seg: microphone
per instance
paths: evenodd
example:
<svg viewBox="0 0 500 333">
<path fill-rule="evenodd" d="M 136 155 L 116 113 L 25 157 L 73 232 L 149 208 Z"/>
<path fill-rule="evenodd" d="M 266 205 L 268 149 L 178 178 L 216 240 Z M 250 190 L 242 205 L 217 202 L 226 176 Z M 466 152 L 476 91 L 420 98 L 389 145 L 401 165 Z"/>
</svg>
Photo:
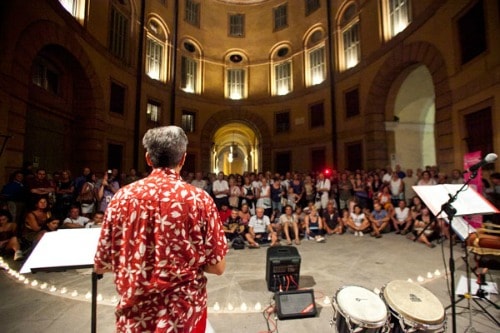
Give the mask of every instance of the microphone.
<svg viewBox="0 0 500 333">
<path fill-rule="evenodd" d="M 473 165 L 466 170 L 465 169 L 464 173 L 475 172 L 479 169 L 488 164 L 492 163 L 496 160 L 498 156 L 496 154 L 492 153 L 491 153 L 487 155 L 481 160 L 481 161 Z"/>
</svg>

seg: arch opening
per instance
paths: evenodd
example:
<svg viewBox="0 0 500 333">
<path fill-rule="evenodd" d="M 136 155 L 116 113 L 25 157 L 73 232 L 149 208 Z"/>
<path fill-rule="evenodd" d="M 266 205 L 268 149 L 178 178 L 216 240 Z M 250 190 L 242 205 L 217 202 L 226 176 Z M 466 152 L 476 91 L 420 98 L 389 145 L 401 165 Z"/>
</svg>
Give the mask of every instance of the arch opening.
<svg viewBox="0 0 500 333">
<path fill-rule="evenodd" d="M 211 154 L 211 170 L 216 173 L 222 171 L 226 174 L 242 174 L 248 171 L 250 172 L 258 169 L 259 161 L 259 145 L 260 140 L 256 134 L 254 129 L 243 123 L 239 122 L 232 122 L 222 126 L 216 130 L 213 136 Z"/>
<path fill-rule="evenodd" d="M 425 65 L 416 65 L 408 68 L 396 79 L 391 88 L 391 94 L 393 101 L 388 103 L 386 129 L 393 135 L 389 140 L 390 161 L 393 168 L 398 164 L 406 168 L 418 169 L 428 165 L 436 165 L 436 148 L 434 128 L 436 111 L 434 86 L 431 74 Z"/>
</svg>

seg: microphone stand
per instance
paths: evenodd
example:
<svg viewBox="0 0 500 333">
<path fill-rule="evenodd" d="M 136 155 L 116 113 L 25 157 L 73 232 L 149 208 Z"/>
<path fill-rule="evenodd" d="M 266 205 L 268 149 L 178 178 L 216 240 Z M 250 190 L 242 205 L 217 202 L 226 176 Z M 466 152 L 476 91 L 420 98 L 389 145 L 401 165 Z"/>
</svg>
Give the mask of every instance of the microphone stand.
<svg viewBox="0 0 500 333">
<path fill-rule="evenodd" d="M 457 211 L 452 205 L 453 202 L 455 202 L 460 192 L 462 192 L 477 175 L 478 170 L 474 170 L 471 174 L 469 178 L 462 186 L 453 196 L 449 193 L 449 200 L 441 206 L 441 209 L 436 216 L 437 219 L 444 212 L 447 214 L 450 228 L 451 229 L 453 219 Z M 455 266 L 453 252 L 453 247 L 452 238 L 450 235 L 450 255 L 449 259 L 451 291 L 452 291 L 450 296 L 451 300 L 452 316 L 452 332 L 456 333 L 456 311 L 455 288 Z M 416 237 L 413 241 L 417 241 L 429 226 L 432 223 L 428 223 L 423 229 Z"/>
</svg>

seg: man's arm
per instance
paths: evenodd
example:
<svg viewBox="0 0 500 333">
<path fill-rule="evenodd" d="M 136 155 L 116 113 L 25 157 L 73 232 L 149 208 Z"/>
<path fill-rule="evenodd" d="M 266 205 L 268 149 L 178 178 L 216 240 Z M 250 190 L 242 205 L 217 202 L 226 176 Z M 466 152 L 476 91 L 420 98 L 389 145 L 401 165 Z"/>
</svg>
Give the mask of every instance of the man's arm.
<svg viewBox="0 0 500 333">
<path fill-rule="evenodd" d="M 222 260 L 215 264 L 207 264 L 204 266 L 203 267 L 203 271 L 207 273 L 219 275 L 221 275 L 224 273 L 226 265 L 226 261 L 225 256 Z"/>
</svg>

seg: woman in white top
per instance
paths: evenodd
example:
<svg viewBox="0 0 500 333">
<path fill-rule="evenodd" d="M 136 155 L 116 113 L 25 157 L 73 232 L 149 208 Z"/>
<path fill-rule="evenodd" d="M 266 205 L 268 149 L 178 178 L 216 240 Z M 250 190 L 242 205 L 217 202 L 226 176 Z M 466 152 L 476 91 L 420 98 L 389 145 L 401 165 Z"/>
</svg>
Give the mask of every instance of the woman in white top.
<svg viewBox="0 0 500 333">
<path fill-rule="evenodd" d="M 290 237 L 290 233 L 289 229 L 292 228 L 294 233 L 296 245 L 300 245 L 299 233 L 298 226 L 298 221 L 294 215 L 293 212 L 292 206 L 288 205 L 286 207 L 285 205 L 285 210 L 284 214 L 281 214 L 279 218 L 279 222 L 282 226 L 287 240 L 287 245 L 292 245 L 292 242 Z"/>
<path fill-rule="evenodd" d="M 364 213 L 363 213 L 361 208 L 359 205 L 355 205 L 353 211 L 350 215 L 350 218 L 348 222 L 348 226 L 354 234 L 356 236 L 363 236 L 365 231 L 369 228 L 370 224 Z"/>
</svg>

